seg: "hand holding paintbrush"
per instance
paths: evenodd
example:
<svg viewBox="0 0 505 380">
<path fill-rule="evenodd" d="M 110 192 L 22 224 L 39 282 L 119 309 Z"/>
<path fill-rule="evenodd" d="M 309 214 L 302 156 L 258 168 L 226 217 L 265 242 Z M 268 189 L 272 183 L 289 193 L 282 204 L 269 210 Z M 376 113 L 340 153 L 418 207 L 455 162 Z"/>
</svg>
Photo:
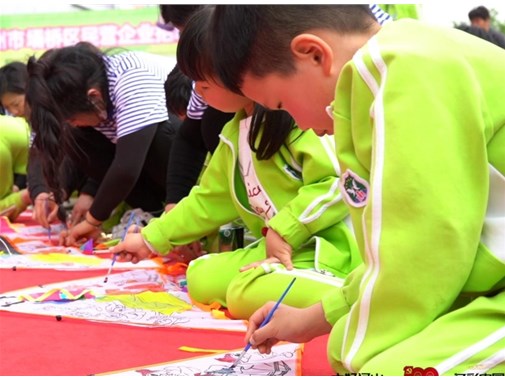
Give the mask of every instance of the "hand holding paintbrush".
<svg viewBox="0 0 505 380">
<path fill-rule="evenodd" d="M 128 230 L 132 224 L 134 219 L 135 214 L 132 211 L 131 213 L 124 231 L 121 241 L 124 241 L 128 233 Z M 108 277 L 110 274 L 112 270 L 114 264 L 117 258 L 118 254 L 117 252 L 115 253 L 114 253 L 112 261 L 106 276 L 104 280 L 104 284 L 105 283 L 108 281 Z"/>
<path fill-rule="evenodd" d="M 333 326 L 328 322 L 321 302 L 312 305 L 304 308 L 299 308 L 285 305 L 278 302 L 276 304 L 269 302 L 255 312 L 249 319 L 249 323 L 245 338 L 248 343 L 246 349 L 251 348 L 255 348 L 262 354 L 270 354 L 274 345 L 281 341 L 285 341 L 295 343 L 301 343 L 308 342 L 317 337 L 331 332 Z M 239 363 L 236 360 L 233 368 Z M 303 282 L 299 285 L 304 286 Z"/>
<path fill-rule="evenodd" d="M 268 323 L 269 323 L 273 316 L 273 315 L 286 296 L 296 279 L 296 277 L 295 276 L 284 291 L 279 299 L 272 309 L 271 309 L 258 328 L 259 329 L 263 327 Z M 245 348 L 236 360 L 229 369 L 232 369 L 236 367 L 240 362 L 249 349 L 253 346 L 250 340 L 249 339 L 248 342 Z"/>
<path fill-rule="evenodd" d="M 121 242 L 114 246 L 110 248 L 110 252 L 121 262 L 130 261 L 135 264 L 144 259 L 150 258 L 154 253 L 146 243 L 143 238 L 139 229 L 138 233 L 129 233 L 124 236 Z"/>
</svg>

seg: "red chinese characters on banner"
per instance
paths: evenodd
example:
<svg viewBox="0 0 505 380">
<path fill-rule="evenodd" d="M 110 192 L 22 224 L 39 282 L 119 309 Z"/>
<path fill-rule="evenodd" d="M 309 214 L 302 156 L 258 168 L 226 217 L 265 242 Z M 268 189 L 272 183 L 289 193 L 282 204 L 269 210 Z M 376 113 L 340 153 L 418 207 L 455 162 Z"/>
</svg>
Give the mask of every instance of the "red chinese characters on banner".
<svg viewBox="0 0 505 380">
<path fill-rule="evenodd" d="M 26 49 L 37 50 L 42 50 L 67 46 L 71 46 L 80 41 L 86 41 L 91 43 L 100 48 L 118 46 L 128 46 L 154 44 L 176 43 L 178 39 L 178 31 L 169 32 L 160 28 L 155 23 L 143 22 L 135 26 L 128 23 L 121 24 L 109 23 L 108 24 L 36 28 L 18 29 L 0 29 L 0 51 Z"/>
</svg>

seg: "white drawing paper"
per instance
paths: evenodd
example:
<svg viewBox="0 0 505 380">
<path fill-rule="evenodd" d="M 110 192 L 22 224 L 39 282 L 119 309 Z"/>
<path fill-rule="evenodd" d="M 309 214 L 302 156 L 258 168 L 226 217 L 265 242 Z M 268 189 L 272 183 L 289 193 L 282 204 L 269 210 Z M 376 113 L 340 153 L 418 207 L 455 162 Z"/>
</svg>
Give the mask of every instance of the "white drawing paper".
<svg viewBox="0 0 505 380">
<path fill-rule="evenodd" d="M 210 312 L 204 311 L 193 305 L 186 291 L 175 281 L 169 276 L 152 269 L 139 270 L 141 269 L 112 274 L 108 276 L 108 281 L 104 284 L 105 272 L 103 276 L 43 285 L 4 293 L 0 295 L 0 311 L 4 311 L 33 314 L 68 317 L 101 322 L 106 322 L 147 327 L 172 327 L 234 331 L 246 331 L 245 322 L 240 320 L 220 319 L 214 318 Z M 21 301 L 24 294 L 36 294 L 55 289 L 65 289 L 71 291 L 78 291 L 84 289 L 91 290 L 95 297 L 90 299 L 81 299 L 70 301 L 59 301 L 35 302 Z M 143 301 L 141 296 L 154 289 L 160 300 L 155 299 L 148 302 Z M 114 296 L 118 294 L 132 295 L 126 303 Z M 161 307 L 175 310 L 170 313 L 160 311 Z M 176 302 L 164 301 L 168 296 L 174 297 Z M 187 305 L 188 310 L 181 310 L 181 301 Z"/>
<path fill-rule="evenodd" d="M 256 350 L 250 349 L 236 367 L 232 369 L 232 365 L 240 354 L 241 350 L 234 351 L 224 354 L 208 355 L 196 358 L 134 368 L 123 371 L 117 371 L 99 374 L 100 376 L 119 377 L 127 378 L 141 376 L 297 376 L 301 375 L 300 368 L 302 345 L 291 343 L 278 344 L 272 348 L 271 354 L 261 354 Z"/>
</svg>

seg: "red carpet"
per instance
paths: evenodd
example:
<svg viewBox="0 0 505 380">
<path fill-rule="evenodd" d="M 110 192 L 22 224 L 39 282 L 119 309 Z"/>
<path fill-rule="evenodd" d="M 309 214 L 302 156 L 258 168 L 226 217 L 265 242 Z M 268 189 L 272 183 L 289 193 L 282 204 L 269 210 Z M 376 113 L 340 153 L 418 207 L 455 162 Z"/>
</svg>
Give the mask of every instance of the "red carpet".
<svg viewBox="0 0 505 380">
<path fill-rule="evenodd" d="M 193 357 L 206 354 L 179 351 L 179 346 L 186 346 L 210 349 L 236 349 L 244 346 L 242 333 L 162 328 L 148 328 L 102 323 L 66 318 L 59 321 L 52 317 L 29 315 L 2 311 L 0 315 L 0 376 L 81 376 Z M 8 270 L 0 270 L 0 293 L 39 284 L 51 283 L 101 275 L 104 271 L 62 271 L 21 269 L 16 271 Z M 326 356 L 326 335 L 306 344 L 302 362 L 302 375 L 332 375 Z"/>
</svg>

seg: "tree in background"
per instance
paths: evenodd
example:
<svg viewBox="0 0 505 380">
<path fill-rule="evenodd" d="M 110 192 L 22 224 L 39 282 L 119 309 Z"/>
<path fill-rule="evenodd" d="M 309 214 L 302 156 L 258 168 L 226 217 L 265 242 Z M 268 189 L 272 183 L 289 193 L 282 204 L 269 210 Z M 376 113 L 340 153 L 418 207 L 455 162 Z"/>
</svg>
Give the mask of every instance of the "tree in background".
<svg viewBox="0 0 505 380">
<path fill-rule="evenodd" d="M 493 8 L 492 8 L 488 11 L 490 12 L 491 22 L 492 27 L 493 27 L 501 32 L 505 34 L 505 21 L 500 21 L 498 18 L 498 14 L 500 13 Z"/>
</svg>

